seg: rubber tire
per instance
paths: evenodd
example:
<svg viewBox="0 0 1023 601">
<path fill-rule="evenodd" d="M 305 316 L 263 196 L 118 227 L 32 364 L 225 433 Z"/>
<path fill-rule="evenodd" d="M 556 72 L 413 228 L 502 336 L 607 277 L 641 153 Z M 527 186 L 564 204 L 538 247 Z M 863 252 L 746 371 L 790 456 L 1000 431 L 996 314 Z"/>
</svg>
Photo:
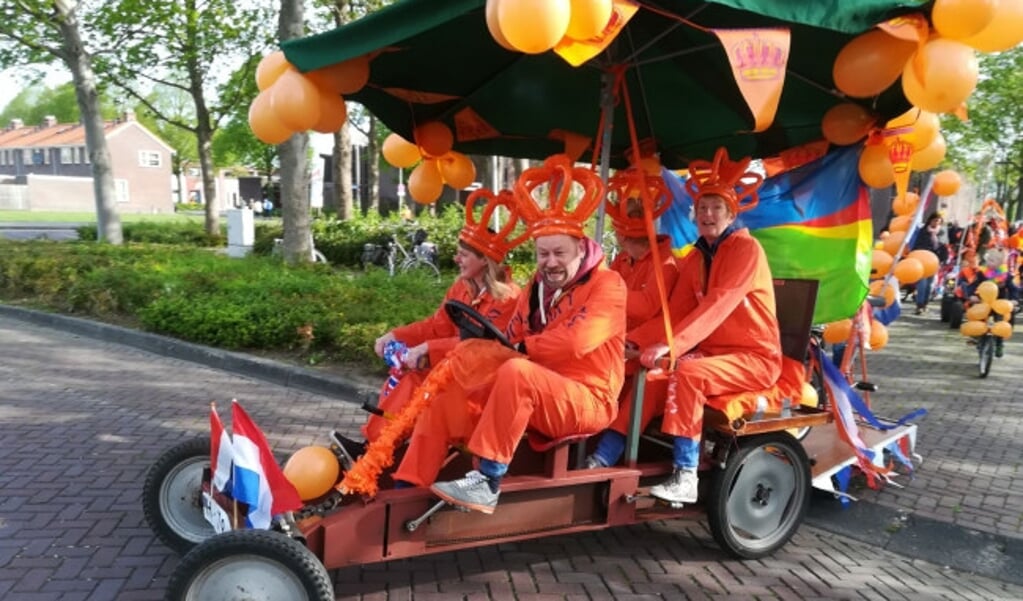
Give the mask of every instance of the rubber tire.
<svg viewBox="0 0 1023 601">
<path fill-rule="evenodd" d="M 707 505 L 708 520 L 712 535 L 720 547 L 730 555 L 739 559 L 755 559 L 767 556 L 786 544 L 799 528 L 810 504 L 811 484 L 810 462 L 802 445 L 786 432 L 779 431 L 765 434 L 739 438 L 738 449 L 728 457 L 723 469 L 715 470 L 711 491 L 711 502 Z M 776 529 L 764 536 L 757 538 L 747 537 L 732 527 L 733 520 L 729 513 L 729 500 L 740 492 L 733 487 L 742 476 L 743 468 L 748 460 L 757 458 L 768 449 L 773 449 L 784 457 L 778 464 L 788 463 L 793 469 L 793 489 L 786 506 L 779 508 L 783 513 Z M 777 511 L 779 507 L 772 505 L 770 495 L 763 505 L 769 511 Z M 762 485 L 762 479 L 743 483 L 749 485 Z M 751 514 L 762 513 L 757 507 Z M 780 499 L 778 495 L 773 495 L 775 503 Z"/>
<path fill-rule="evenodd" d="M 165 451 L 149 469 L 143 484 L 142 499 L 144 518 L 156 536 L 165 544 L 179 554 L 184 554 L 204 540 L 216 534 L 215 530 L 206 521 L 201 508 L 201 468 L 209 464 L 210 452 L 210 440 L 208 436 L 185 441 Z M 177 470 L 199 468 L 198 477 L 195 482 L 194 498 L 179 498 L 180 505 L 176 507 L 189 522 L 207 527 L 188 531 L 175 526 L 167 517 L 167 510 L 161 502 L 164 487 L 172 483 L 167 479 L 180 476 Z M 194 516 L 191 511 L 194 502 Z"/>
<path fill-rule="evenodd" d="M 432 275 L 436 279 L 440 279 L 440 271 L 436 265 L 424 259 L 419 258 L 415 258 L 403 264 L 400 268 L 401 273 L 419 273 L 428 275 Z"/>
<path fill-rule="evenodd" d="M 250 571 L 255 575 L 274 566 L 295 577 L 295 595 L 288 595 L 287 601 L 335 601 L 331 578 L 321 562 L 306 546 L 284 534 L 276 531 L 247 529 L 230 531 L 213 537 L 198 545 L 184 556 L 170 577 L 165 600 L 170 601 L 202 601 L 215 598 L 219 601 L 262 600 L 271 601 L 269 597 L 258 597 L 259 582 L 251 577 L 246 579 L 243 586 L 211 596 L 212 591 L 196 587 L 213 584 L 208 578 L 224 577 L 223 571 L 237 568 L 245 562 L 253 562 Z M 267 572 L 268 582 L 280 582 L 272 572 Z"/>
<path fill-rule="evenodd" d="M 947 323 L 950 321 L 952 304 L 957 303 L 957 299 L 946 295 L 941 298 L 940 311 L 940 322 Z"/>
<path fill-rule="evenodd" d="M 962 324 L 963 318 L 965 311 L 962 302 L 957 299 L 949 305 L 949 317 L 948 321 L 950 329 L 958 329 Z"/>
<path fill-rule="evenodd" d="M 979 356 L 978 361 L 978 372 L 980 378 L 987 378 L 993 361 L 995 341 L 992 335 L 988 334 L 977 338 L 977 348 Z"/>
</svg>

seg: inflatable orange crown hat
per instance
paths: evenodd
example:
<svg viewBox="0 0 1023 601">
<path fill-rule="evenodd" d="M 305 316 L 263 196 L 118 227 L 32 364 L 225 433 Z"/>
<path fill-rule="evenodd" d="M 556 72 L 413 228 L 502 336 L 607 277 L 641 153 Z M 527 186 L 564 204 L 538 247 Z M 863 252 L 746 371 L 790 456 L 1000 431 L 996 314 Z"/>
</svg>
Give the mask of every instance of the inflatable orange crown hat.
<svg viewBox="0 0 1023 601">
<path fill-rule="evenodd" d="M 528 236 L 528 232 L 522 231 L 516 236 L 512 236 L 519 223 L 519 210 L 513 194 L 510 190 L 502 190 L 496 195 L 490 190 L 481 188 L 469 195 L 465 207 L 465 225 L 460 234 L 459 239 L 496 262 L 502 262 L 509 251 L 523 242 Z M 494 231 L 489 228 L 495 212 L 503 206 L 509 213 L 499 230 Z M 485 203 L 480 218 L 476 221 L 474 209 L 478 199 L 484 199 Z"/>
<path fill-rule="evenodd" d="M 671 196 L 662 177 L 646 174 L 642 168 L 632 167 L 619 171 L 608 180 L 608 196 L 605 205 L 606 213 L 610 218 L 617 233 L 625 237 L 637 238 L 646 236 L 646 214 L 652 222 L 662 215 L 670 206 Z M 641 192 L 644 187 L 647 192 L 647 201 Z M 651 203 L 650 207 L 645 206 L 647 202 Z"/>
<path fill-rule="evenodd" d="M 585 237 L 583 226 L 599 205 L 606 189 L 599 177 L 589 169 L 575 166 L 567 155 L 558 154 L 547 158 L 542 166 L 525 170 L 515 184 L 515 198 L 529 235 L 533 238 L 557 234 L 565 234 L 578 238 Z M 579 196 L 574 208 L 569 209 L 569 204 L 573 196 Z M 545 204 L 541 199 L 545 195 L 548 200 Z"/>
<path fill-rule="evenodd" d="M 689 165 L 689 178 L 686 182 L 686 189 L 693 198 L 694 204 L 702 197 L 708 195 L 719 195 L 725 199 L 733 215 L 749 210 L 756 206 L 759 200 L 757 191 L 763 180 L 762 176 L 756 173 L 746 171 L 752 159 L 746 157 L 735 162 L 730 161 L 726 149 L 722 147 L 717 150 L 712 162 L 697 160 L 691 161 Z"/>
</svg>

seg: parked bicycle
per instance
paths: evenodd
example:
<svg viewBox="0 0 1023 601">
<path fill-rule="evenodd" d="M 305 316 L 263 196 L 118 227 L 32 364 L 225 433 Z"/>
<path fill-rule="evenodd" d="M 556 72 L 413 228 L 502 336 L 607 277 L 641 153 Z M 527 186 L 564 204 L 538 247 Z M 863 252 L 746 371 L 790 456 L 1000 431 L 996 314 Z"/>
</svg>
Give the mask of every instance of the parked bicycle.
<svg viewBox="0 0 1023 601">
<path fill-rule="evenodd" d="M 327 264 L 328 260 L 324 254 L 315 248 L 314 241 L 312 234 L 309 234 L 310 262 Z M 283 258 L 283 238 L 274 238 L 273 247 L 271 254 L 273 257 Z"/>
<path fill-rule="evenodd" d="M 409 235 L 412 248 L 410 252 L 400 241 L 398 236 L 393 232 L 385 245 L 370 243 L 365 244 L 360 260 L 361 266 L 365 268 L 370 265 L 376 265 L 388 268 L 388 273 L 392 277 L 397 273 L 404 273 L 418 271 L 429 273 L 438 278 L 440 273 L 437 261 L 437 249 L 435 244 L 427 241 L 428 234 L 424 229 L 418 228 Z"/>
</svg>

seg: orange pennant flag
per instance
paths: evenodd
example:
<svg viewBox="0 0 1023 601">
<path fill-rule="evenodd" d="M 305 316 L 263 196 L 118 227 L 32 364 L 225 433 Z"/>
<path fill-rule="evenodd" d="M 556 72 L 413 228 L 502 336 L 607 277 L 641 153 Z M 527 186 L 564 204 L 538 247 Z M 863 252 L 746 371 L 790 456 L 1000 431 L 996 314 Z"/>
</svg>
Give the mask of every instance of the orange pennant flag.
<svg viewBox="0 0 1023 601">
<path fill-rule="evenodd" d="M 885 142 L 888 148 L 889 158 L 893 168 L 896 191 L 896 196 L 900 198 L 904 196 L 908 190 L 908 186 L 910 174 L 910 163 L 914 148 L 911 135 L 907 139 L 900 136 L 892 138 L 887 138 Z"/>
<path fill-rule="evenodd" d="M 963 102 L 952 112 L 961 122 L 965 122 L 969 121 L 968 108 L 966 102 Z"/>
<path fill-rule="evenodd" d="M 923 54 L 921 50 L 929 39 L 930 29 L 926 17 L 918 12 L 900 16 L 878 24 L 878 28 L 899 39 L 917 43 L 917 50 L 912 59 L 914 73 L 923 85 L 924 81 L 924 73 Z"/>
<path fill-rule="evenodd" d="M 735 80 L 754 118 L 754 132 L 764 131 L 773 123 L 784 84 L 787 61 L 789 54 L 791 37 L 789 29 L 712 29 L 713 33 L 721 40 L 731 64 Z"/>
<path fill-rule="evenodd" d="M 603 51 L 615 38 L 639 9 L 638 5 L 632 0 L 613 0 L 613 11 L 611 17 L 601 33 L 597 36 L 586 40 L 576 40 L 566 36 L 555 46 L 554 51 L 573 67 L 578 67 Z"/>
<path fill-rule="evenodd" d="M 578 161 L 584 152 L 590 145 L 592 138 L 573 132 L 559 129 L 555 129 L 548 134 L 548 138 L 563 141 L 565 154 L 569 156 L 574 161 Z"/>
</svg>

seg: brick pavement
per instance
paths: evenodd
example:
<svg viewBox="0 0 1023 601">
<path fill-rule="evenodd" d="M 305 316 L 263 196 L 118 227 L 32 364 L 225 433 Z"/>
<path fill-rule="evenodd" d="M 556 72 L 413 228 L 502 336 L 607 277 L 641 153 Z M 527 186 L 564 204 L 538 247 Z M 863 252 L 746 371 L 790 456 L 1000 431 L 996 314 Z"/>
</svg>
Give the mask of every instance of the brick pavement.
<svg viewBox="0 0 1023 601">
<path fill-rule="evenodd" d="M 339 397 L 311 393 L 89 337 L 14 320 L 0 315 L 0 598 L 7 601 L 159 599 L 178 558 L 154 538 L 143 520 L 139 496 L 143 473 L 162 451 L 187 437 L 206 433 L 206 403 L 238 397 L 266 432 L 276 450 L 285 453 L 310 443 L 324 442 L 326 420 L 352 431 L 363 418 L 356 405 Z M 893 542 L 867 543 L 806 524 L 790 544 L 770 558 L 746 563 L 726 559 L 713 543 L 703 522 L 667 521 L 334 571 L 338 599 L 784 599 L 1023 599 L 1023 582 L 982 576 L 883 550 Z M 942 543 L 957 548 L 985 524 L 978 516 L 998 514 L 991 531 L 1013 521 L 1004 515 L 1020 497 L 1017 484 L 983 475 L 1020 460 L 1018 442 L 974 435 L 995 426 L 1008 437 L 1014 432 L 1009 367 L 1019 370 L 1018 358 L 996 361 L 991 378 L 968 394 L 946 384 L 925 397 L 932 414 L 921 424 L 920 451 L 928 458 L 906 490 L 871 493 L 859 507 L 908 513 L 953 524 Z M 899 328 L 916 328 L 909 318 L 894 331 L 892 347 L 879 353 L 878 379 L 887 393 L 874 401 L 895 413 L 921 405 L 920 382 L 939 373 L 946 383 L 957 377 L 975 386 L 965 348 L 957 355 L 938 329 L 920 325 L 922 349 L 947 360 L 937 369 L 901 350 Z M 1006 563 L 1004 540 L 996 540 L 989 561 Z M 900 375 L 896 384 L 881 379 L 882 372 Z M 966 446 L 956 443 L 971 437 L 986 444 Z M 1019 536 L 1018 505 L 1017 521 L 1008 534 Z M 966 410 L 979 404 L 992 412 Z"/>
</svg>

